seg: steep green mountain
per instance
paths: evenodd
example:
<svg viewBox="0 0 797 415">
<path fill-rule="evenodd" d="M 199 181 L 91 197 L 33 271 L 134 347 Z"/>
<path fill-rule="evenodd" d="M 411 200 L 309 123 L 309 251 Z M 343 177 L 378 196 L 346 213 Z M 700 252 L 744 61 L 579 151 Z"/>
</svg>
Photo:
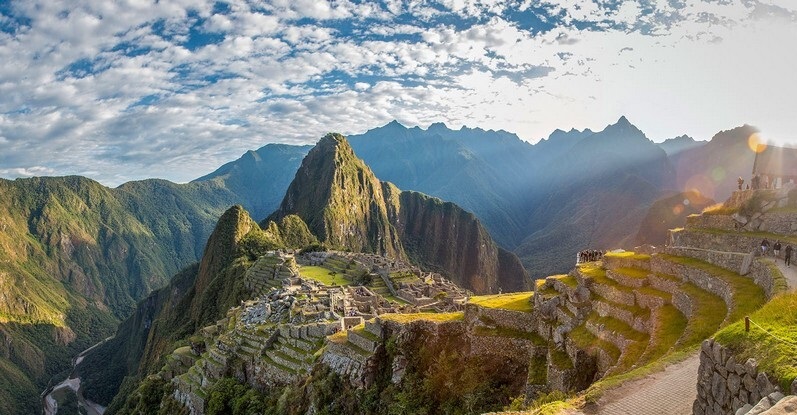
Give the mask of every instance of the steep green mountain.
<svg viewBox="0 0 797 415">
<path fill-rule="evenodd" d="M 122 393 L 117 403 L 121 403 L 142 375 L 152 370 L 164 353 L 171 352 L 178 341 L 186 339 L 198 329 L 219 318 L 231 307 L 239 303 L 243 299 L 243 275 L 251 260 L 245 247 L 249 239 L 260 239 L 265 233 L 241 206 L 233 206 L 222 215 L 208 241 L 200 263 L 186 268 L 174 277 L 169 285 L 154 292 L 141 302 L 132 316 L 123 322 L 112 339 L 87 356 L 80 367 L 80 373 L 85 386 L 87 398 L 108 405 L 122 386 Z"/>
<path fill-rule="evenodd" d="M 4 340 L 0 346 L 0 399 L 3 403 L 2 413 L 34 413 L 40 411 L 39 394 L 54 375 L 67 369 L 74 355 L 112 333 L 118 321 L 131 313 L 138 301 L 154 289 L 164 285 L 178 270 L 196 260 L 222 206 L 229 205 L 234 196 L 224 189 L 209 183 L 180 185 L 158 180 L 131 182 L 112 190 L 83 177 L 0 180 L 0 337 Z"/>
<path fill-rule="evenodd" d="M 362 160 L 358 159 L 344 137 L 337 134 L 328 134 L 308 154 L 287 191 L 280 208 L 267 219 L 277 221 L 290 214 L 294 214 L 302 218 L 314 234 L 324 243 L 357 251 L 378 253 L 398 258 L 408 257 L 418 263 L 439 270 L 461 286 L 479 292 L 514 291 L 525 287 L 527 275 L 515 257 L 496 245 L 476 217 L 455 205 L 415 192 L 402 192 L 391 183 L 380 182 Z"/>
<path fill-rule="evenodd" d="M 312 146 L 298 146 L 279 144 L 268 144 L 255 151 L 248 151 L 238 159 L 225 164 L 214 172 L 194 180 L 194 182 L 209 182 L 218 184 L 236 195 L 236 203 L 240 204 L 251 213 L 254 218 L 264 218 L 276 209 L 302 160 Z"/>
</svg>

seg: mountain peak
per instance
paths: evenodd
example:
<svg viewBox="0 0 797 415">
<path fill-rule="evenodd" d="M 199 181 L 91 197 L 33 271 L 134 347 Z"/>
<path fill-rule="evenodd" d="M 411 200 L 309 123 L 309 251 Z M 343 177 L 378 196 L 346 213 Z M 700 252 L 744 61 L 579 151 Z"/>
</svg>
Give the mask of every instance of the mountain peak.
<svg viewBox="0 0 797 415">
<path fill-rule="evenodd" d="M 615 124 L 615 125 L 622 126 L 630 126 L 632 125 L 628 119 L 623 115 L 624 116 L 621 116 Z"/>
<path fill-rule="evenodd" d="M 427 129 L 428 132 L 436 131 L 437 130 L 449 130 L 449 129 L 445 123 L 441 122 L 435 122 L 430 125 Z"/>
</svg>

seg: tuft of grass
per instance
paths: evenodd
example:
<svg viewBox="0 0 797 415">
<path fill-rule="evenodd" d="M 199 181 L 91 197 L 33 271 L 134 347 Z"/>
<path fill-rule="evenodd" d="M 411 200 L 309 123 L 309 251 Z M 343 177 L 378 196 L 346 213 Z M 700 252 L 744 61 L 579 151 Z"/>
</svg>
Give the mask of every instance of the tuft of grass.
<svg viewBox="0 0 797 415">
<path fill-rule="evenodd" d="M 346 286 L 352 284 L 352 281 L 344 277 L 342 273 L 337 273 L 327 268 L 318 266 L 299 266 L 299 272 L 302 277 L 314 280 L 328 286 Z"/>
<path fill-rule="evenodd" d="M 767 305 L 749 315 L 753 323 L 750 332 L 745 332 L 744 322 L 740 321 L 730 325 L 721 330 L 714 336 L 715 340 L 729 348 L 738 361 L 744 361 L 749 358 L 755 358 L 759 365 L 759 370 L 764 371 L 778 379 L 783 390 L 788 390 L 792 382 L 797 376 L 797 318 L 797 292 L 790 292 L 775 296 Z"/>
<path fill-rule="evenodd" d="M 552 348 L 549 353 L 550 353 L 550 360 L 553 365 L 560 369 L 572 369 L 573 365 L 572 361 L 569 356 L 565 352 L 561 350 L 556 348 Z"/>
<path fill-rule="evenodd" d="M 407 323 L 424 320 L 435 322 L 441 322 L 460 321 L 464 319 L 464 312 L 450 312 L 448 313 L 419 313 L 397 314 L 384 314 L 380 316 L 383 320 L 394 321 L 400 323 Z"/>
<path fill-rule="evenodd" d="M 766 266 L 773 278 L 773 294 L 777 294 L 782 293 L 788 291 L 788 283 L 785 277 L 776 264 L 774 259 L 760 259 Z"/>
<path fill-rule="evenodd" d="M 469 303 L 481 306 L 487 308 L 492 308 L 524 312 L 533 312 L 533 307 L 532 298 L 535 292 L 521 292 L 519 293 L 497 294 L 493 295 L 475 296 L 469 298 Z"/>
</svg>

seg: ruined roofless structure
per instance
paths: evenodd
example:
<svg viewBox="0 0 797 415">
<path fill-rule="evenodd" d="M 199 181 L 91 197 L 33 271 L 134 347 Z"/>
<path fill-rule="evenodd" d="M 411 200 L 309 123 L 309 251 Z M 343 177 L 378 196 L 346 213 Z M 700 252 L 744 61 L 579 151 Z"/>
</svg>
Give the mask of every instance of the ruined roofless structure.
<svg viewBox="0 0 797 415">
<path fill-rule="evenodd" d="M 769 182 L 777 188 L 791 181 L 797 183 L 797 148 L 778 147 L 759 143 L 756 153 L 752 174 L 770 178 Z"/>
</svg>

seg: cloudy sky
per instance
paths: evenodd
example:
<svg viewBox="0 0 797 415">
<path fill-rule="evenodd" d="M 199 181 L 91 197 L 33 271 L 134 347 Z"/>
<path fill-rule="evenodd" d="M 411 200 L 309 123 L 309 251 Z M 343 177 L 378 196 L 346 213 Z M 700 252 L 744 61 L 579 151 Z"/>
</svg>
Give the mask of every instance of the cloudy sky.
<svg viewBox="0 0 797 415">
<path fill-rule="evenodd" d="M 128 180 L 155 176 L 183 182 L 209 172 L 246 151 L 270 142 L 311 143 L 327 132 L 360 133 L 395 119 L 411 127 L 441 121 L 456 129 L 463 125 L 512 131 L 534 143 L 557 128 L 601 129 L 624 114 L 656 142 L 683 134 L 706 140 L 719 131 L 747 123 L 759 126 L 765 139 L 781 142 L 797 139 L 797 0 L 601 0 L 371 1 L 277 0 L 273 2 L 177 0 L 0 0 L 0 177 L 82 174 L 114 186 Z"/>
</svg>

